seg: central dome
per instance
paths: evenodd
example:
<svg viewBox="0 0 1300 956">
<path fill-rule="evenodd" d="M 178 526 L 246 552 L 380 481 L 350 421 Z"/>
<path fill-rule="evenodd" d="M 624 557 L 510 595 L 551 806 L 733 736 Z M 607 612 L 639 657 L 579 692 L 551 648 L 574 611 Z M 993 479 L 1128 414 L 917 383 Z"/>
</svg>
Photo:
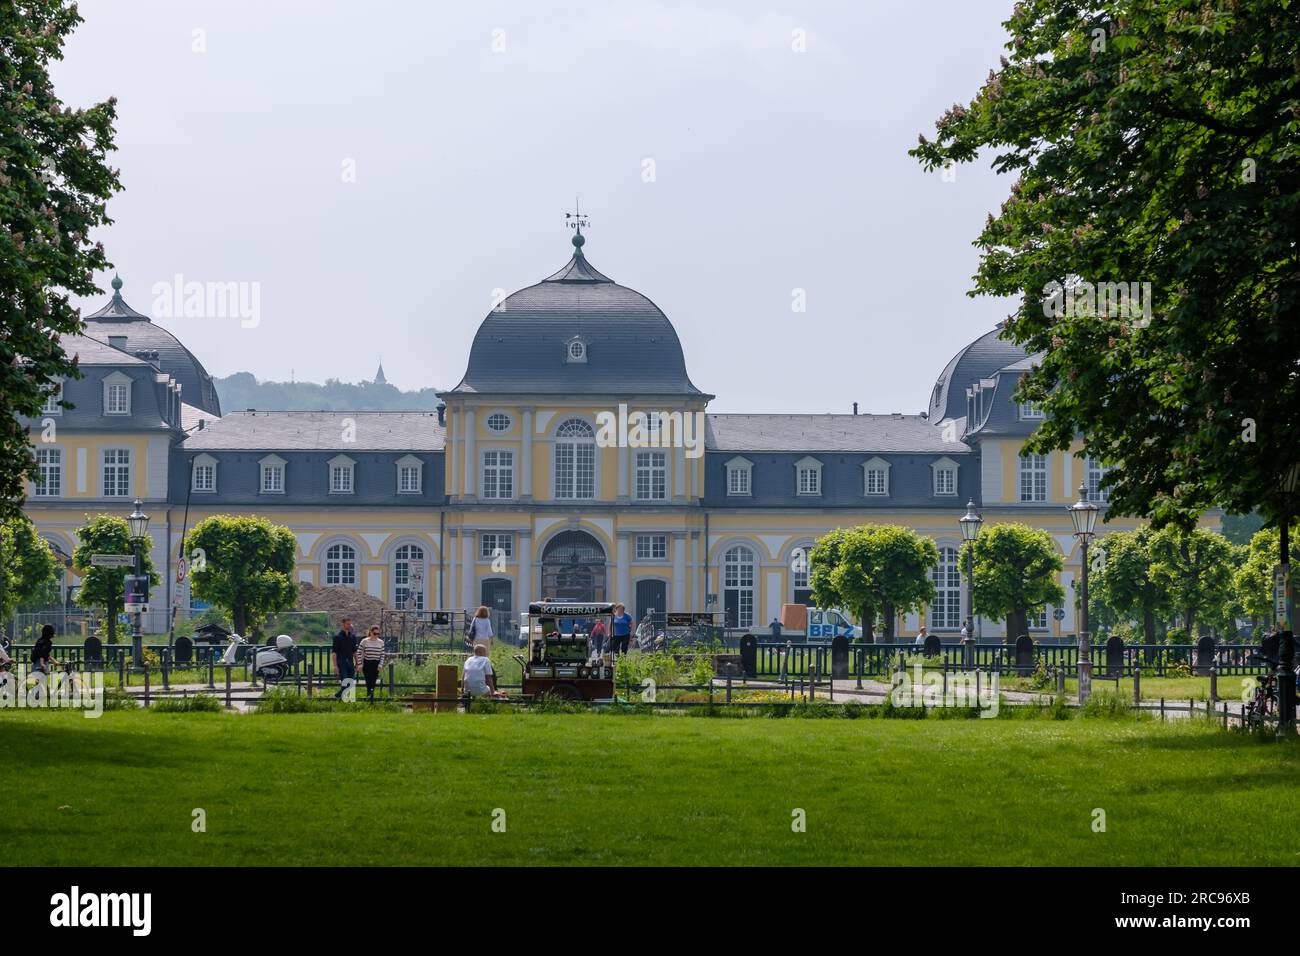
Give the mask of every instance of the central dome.
<svg viewBox="0 0 1300 956">
<path fill-rule="evenodd" d="M 543 281 L 513 293 L 484 319 L 472 343 L 466 373 L 451 393 L 506 394 L 542 393 L 593 394 L 703 395 L 689 380 L 679 338 L 665 314 L 648 298 L 605 277 L 587 261 L 582 248 L 585 238 L 579 233 L 573 237 L 574 254 L 564 268 Z"/>
</svg>

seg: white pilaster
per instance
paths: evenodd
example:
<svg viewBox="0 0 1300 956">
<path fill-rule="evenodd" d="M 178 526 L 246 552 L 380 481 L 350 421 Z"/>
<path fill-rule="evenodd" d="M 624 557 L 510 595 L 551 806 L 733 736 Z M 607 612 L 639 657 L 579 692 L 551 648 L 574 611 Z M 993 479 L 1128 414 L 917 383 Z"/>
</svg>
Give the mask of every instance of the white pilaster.
<svg viewBox="0 0 1300 956">
<path fill-rule="evenodd" d="M 618 468 L 617 497 L 620 502 L 627 502 L 630 497 L 629 487 L 630 477 L 630 448 L 626 445 L 620 445 L 617 449 Z"/>
<path fill-rule="evenodd" d="M 685 534 L 679 532 L 673 534 L 673 581 L 669 604 L 672 611 L 677 612 L 686 611 L 686 539 Z"/>
<path fill-rule="evenodd" d="M 462 493 L 466 497 L 473 497 L 475 492 L 476 450 L 475 452 L 476 434 L 475 413 L 473 409 L 468 407 L 463 411 L 465 432 L 464 441 L 464 473 Z"/>
<path fill-rule="evenodd" d="M 517 548 L 518 561 L 517 600 L 516 612 L 521 615 L 526 614 L 532 599 L 532 554 L 533 540 L 530 532 L 525 531 L 518 535 Z"/>
<path fill-rule="evenodd" d="M 521 424 L 522 434 L 520 480 L 520 497 L 524 500 L 530 500 L 533 494 L 532 483 L 533 451 L 533 412 L 531 408 L 525 408 L 522 413 L 522 420 Z"/>
<path fill-rule="evenodd" d="M 634 596 L 631 592 L 629 534 L 620 531 L 617 535 L 616 542 L 616 569 L 617 593 L 612 596 L 615 602 L 622 602 L 630 606 L 634 604 Z"/>
<path fill-rule="evenodd" d="M 470 610 L 477 608 L 479 602 L 473 592 L 475 582 L 474 561 L 474 548 L 476 541 L 475 532 L 470 530 L 462 529 L 461 538 L 461 607 Z"/>
<path fill-rule="evenodd" d="M 686 484 L 686 457 L 684 448 L 671 448 L 666 451 L 674 460 L 674 483 L 672 491 L 673 498 L 679 500 L 684 499 L 687 493 Z"/>
</svg>

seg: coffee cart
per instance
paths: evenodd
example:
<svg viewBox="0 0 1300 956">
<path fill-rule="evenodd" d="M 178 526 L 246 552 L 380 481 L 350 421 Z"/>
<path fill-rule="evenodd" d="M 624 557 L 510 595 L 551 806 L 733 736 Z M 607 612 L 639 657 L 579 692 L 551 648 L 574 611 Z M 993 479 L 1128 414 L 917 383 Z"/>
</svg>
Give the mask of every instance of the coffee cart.
<svg viewBox="0 0 1300 956">
<path fill-rule="evenodd" d="M 550 694 L 564 699 L 593 701 L 613 699 L 615 693 L 614 668 L 609 657 L 597 657 L 591 644 L 590 629 L 597 619 L 602 620 L 607 634 L 612 633 L 613 603 L 573 603 L 544 601 L 531 603 L 528 608 L 526 654 L 518 656 L 523 669 L 523 695 L 532 699 Z"/>
</svg>

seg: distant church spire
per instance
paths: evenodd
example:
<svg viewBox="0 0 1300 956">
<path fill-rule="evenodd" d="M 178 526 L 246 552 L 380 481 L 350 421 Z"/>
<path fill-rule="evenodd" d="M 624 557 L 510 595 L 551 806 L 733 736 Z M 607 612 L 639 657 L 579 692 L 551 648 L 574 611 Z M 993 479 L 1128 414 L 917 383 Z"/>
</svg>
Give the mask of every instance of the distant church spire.
<svg viewBox="0 0 1300 956">
<path fill-rule="evenodd" d="M 381 358 L 376 375 L 374 379 L 374 384 L 379 385 L 384 385 L 388 384 L 382 366 L 382 360 Z"/>
</svg>

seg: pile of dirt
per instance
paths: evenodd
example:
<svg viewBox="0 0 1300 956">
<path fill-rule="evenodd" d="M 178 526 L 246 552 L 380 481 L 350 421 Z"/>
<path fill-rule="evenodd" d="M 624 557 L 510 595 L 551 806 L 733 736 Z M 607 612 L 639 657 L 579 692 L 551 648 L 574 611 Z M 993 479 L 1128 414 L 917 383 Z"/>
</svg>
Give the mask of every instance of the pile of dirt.
<svg viewBox="0 0 1300 956">
<path fill-rule="evenodd" d="M 382 611 L 386 608 L 383 601 L 353 588 L 336 586 L 320 587 L 308 582 L 299 582 L 297 610 L 328 613 L 335 629 L 344 617 L 351 617 L 358 635 L 363 635 L 370 625 L 380 625 Z"/>
</svg>

